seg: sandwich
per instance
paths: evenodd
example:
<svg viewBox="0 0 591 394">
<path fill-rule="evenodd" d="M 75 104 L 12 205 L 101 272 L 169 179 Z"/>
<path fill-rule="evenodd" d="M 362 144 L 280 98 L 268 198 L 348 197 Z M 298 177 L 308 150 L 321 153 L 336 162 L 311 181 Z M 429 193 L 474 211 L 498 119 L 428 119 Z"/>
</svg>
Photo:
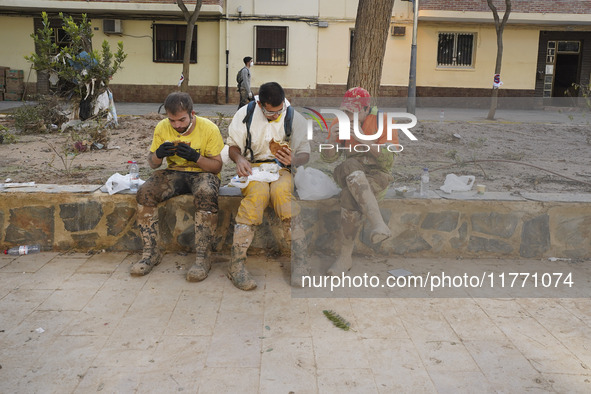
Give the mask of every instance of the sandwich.
<svg viewBox="0 0 591 394">
<path fill-rule="evenodd" d="M 277 153 L 277 152 L 282 149 L 285 148 L 290 149 L 288 144 L 285 142 L 281 142 L 274 139 L 270 141 L 269 146 L 271 152 L 275 157 Z"/>
</svg>

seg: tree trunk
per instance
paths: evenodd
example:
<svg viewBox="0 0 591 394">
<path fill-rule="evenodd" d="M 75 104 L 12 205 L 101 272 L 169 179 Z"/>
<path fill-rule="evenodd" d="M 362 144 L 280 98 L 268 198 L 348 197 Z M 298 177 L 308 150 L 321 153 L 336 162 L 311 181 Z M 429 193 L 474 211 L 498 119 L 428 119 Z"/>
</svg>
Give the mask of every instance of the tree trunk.
<svg viewBox="0 0 591 394">
<path fill-rule="evenodd" d="M 496 8 L 493 3 L 493 0 L 487 0 L 487 4 L 492 11 L 495 24 L 495 28 L 497 37 L 497 54 L 495 68 L 495 73 L 500 75 L 503 55 L 503 32 L 511 11 L 511 0 L 505 0 L 506 7 L 502 21 L 500 19 Z M 491 103 L 487 119 L 490 120 L 494 120 L 498 103 L 498 98 L 499 88 L 493 86 L 491 97 Z"/>
<path fill-rule="evenodd" d="M 176 0 L 179 7 L 182 11 L 187 24 L 183 57 L 183 69 L 182 74 L 184 78 L 180 87 L 181 91 L 185 92 L 188 90 L 190 73 L 190 57 L 194 27 L 199 15 L 202 4 L 202 0 L 197 0 L 193 13 L 191 14 L 186 7 L 183 0 Z"/>
<path fill-rule="evenodd" d="M 350 65 L 347 84 L 347 89 L 358 86 L 365 88 L 374 97 L 378 96 L 382 72 L 383 62 L 391 19 L 394 0 L 359 0 L 355 28 L 355 32 L 353 41 Z"/>
</svg>

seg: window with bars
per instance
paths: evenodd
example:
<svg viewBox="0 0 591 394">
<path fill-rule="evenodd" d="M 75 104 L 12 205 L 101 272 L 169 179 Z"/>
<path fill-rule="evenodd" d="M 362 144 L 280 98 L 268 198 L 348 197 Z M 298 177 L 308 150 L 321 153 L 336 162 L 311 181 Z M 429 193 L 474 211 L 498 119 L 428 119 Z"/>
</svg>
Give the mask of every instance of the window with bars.
<svg viewBox="0 0 591 394">
<path fill-rule="evenodd" d="M 279 26 L 255 26 L 255 64 L 272 65 L 287 65 L 287 48 L 288 28 Z"/>
<path fill-rule="evenodd" d="M 437 65 L 445 67 L 473 67 L 473 51 L 475 39 L 475 33 L 439 33 L 437 60 Z"/>
<path fill-rule="evenodd" d="M 154 62 L 159 62 L 182 63 L 184 54 L 186 29 L 186 25 L 176 25 L 154 24 L 153 29 L 154 40 L 153 59 Z M 190 55 L 190 63 L 197 63 L 197 26 L 194 26 Z"/>
</svg>

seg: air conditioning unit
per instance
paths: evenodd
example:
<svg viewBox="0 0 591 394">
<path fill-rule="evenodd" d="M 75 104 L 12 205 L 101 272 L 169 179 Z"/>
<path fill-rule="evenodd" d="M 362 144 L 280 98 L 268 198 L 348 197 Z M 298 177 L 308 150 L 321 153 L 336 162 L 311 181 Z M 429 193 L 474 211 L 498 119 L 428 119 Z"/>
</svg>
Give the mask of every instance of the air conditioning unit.
<svg viewBox="0 0 591 394">
<path fill-rule="evenodd" d="M 118 19 L 106 19 L 104 20 L 103 21 L 103 32 L 106 34 L 121 34 L 123 33 L 122 26 L 122 21 Z"/>
<path fill-rule="evenodd" d="M 406 27 L 404 26 L 392 26 L 391 31 L 391 35 L 394 36 L 405 36 L 406 32 Z"/>
</svg>

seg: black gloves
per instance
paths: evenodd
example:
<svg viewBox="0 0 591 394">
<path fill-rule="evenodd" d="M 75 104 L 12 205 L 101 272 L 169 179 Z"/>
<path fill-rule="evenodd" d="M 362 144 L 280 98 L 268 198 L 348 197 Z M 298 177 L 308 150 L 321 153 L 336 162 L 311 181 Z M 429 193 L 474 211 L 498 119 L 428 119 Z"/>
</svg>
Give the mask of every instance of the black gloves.
<svg viewBox="0 0 591 394">
<path fill-rule="evenodd" d="M 192 148 L 187 144 L 183 143 L 179 143 L 176 152 L 177 155 L 182 158 L 189 161 L 196 162 L 198 161 L 201 155 L 196 150 Z"/>
<path fill-rule="evenodd" d="M 156 156 L 160 159 L 170 156 L 174 155 L 176 153 L 176 149 L 173 143 L 171 142 L 165 142 L 159 146 L 155 152 Z"/>
</svg>

